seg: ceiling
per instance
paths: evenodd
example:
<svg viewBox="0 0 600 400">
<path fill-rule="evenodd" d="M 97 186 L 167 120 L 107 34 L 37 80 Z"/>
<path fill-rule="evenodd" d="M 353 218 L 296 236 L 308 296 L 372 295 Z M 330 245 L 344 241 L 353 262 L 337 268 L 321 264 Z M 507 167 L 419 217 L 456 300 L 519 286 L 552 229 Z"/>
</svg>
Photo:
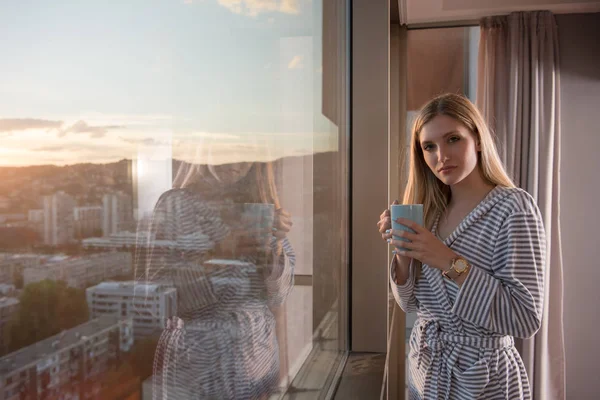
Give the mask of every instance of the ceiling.
<svg viewBox="0 0 600 400">
<path fill-rule="evenodd" d="M 470 20 L 476 20 L 485 16 L 504 14 L 516 11 L 549 10 L 556 14 L 571 13 L 581 13 L 600 12 L 600 0 L 591 0 L 390 0 L 390 17 L 392 23 L 405 23 L 410 25 Z"/>
</svg>

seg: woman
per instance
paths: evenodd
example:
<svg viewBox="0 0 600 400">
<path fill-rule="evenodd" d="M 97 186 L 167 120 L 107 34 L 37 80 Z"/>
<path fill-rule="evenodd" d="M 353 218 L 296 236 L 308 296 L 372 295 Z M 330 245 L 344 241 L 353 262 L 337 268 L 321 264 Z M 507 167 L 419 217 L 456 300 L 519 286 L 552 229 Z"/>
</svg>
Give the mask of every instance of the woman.
<svg viewBox="0 0 600 400">
<path fill-rule="evenodd" d="M 404 198 L 404 204 L 423 204 L 425 228 L 403 218 L 398 221 L 415 232 L 391 231 L 390 210 L 383 211 L 378 224 L 382 238 L 396 247 L 391 268 L 391 287 L 396 300 L 406 313 L 417 312 L 417 319 L 410 338 L 409 363 L 409 399 L 531 399 L 531 389 L 523 362 L 514 345 L 514 337 L 529 338 L 540 328 L 543 304 L 543 286 L 546 260 L 545 235 L 539 209 L 531 196 L 515 186 L 507 175 L 498 156 L 491 133 L 475 106 L 464 97 L 448 93 L 432 100 L 424 106 L 417 117 L 412 130 L 410 175 Z M 392 234 L 408 239 L 410 243 L 393 240 Z"/>
<path fill-rule="evenodd" d="M 140 285 L 136 295 L 149 296 L 139 291 L 152 286 L 142 284 L 159 284 L 177 288 L 177 316 L 169 318 L 159 341 L 154 362 L 153 399 L 266 399 L 277 387 L 279 376 L 279 352 L 272 307 L 282 304 L 292 287 L 295 256 L 286 236 L 291 227 L 291 218 L 280 206 L 274 182 L 273 166 L 269 163 L 237 163 L 215 166 L 182 163 L 174 182 L 176 188 L 163 194 L 157 202 L 149 228 L 148 243 L 138 248 L 136 279 Z M 260 210 L 259 214 L 248 215 L 249 210 Z"/>
</svg>

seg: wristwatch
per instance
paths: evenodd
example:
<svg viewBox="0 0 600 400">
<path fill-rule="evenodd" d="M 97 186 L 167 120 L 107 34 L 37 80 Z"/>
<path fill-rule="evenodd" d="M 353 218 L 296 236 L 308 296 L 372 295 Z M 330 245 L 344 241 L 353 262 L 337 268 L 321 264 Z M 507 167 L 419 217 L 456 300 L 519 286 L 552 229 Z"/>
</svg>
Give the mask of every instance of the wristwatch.
<svg viewBox="0 0 600 400">
<path fill-rule="evenodd" d="M 446 270 L 442 272 L 443 276 L 449 279 L 454 280 L 460 276 L 468 271 L 471 266 L 468 261 L 464 258 L 459 256 L 452 259 L 450 267 Z"/>
</svg>

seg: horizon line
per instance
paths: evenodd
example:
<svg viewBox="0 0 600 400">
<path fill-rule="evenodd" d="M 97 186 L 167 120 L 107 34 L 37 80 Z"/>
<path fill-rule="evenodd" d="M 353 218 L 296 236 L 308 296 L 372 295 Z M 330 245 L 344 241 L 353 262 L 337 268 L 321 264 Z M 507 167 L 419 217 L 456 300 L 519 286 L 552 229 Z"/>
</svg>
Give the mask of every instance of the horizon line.
<svg viewBox="0 0 600 400">
<path fill-rule="evenodd" d="M 128 162 L 132 162 L 138 159 L 122 158 L 114 161 L 100 162 L 96 163 L 92 162 L 80 162 L 69 164 L 42 164 L 20 165 L 4 165 L 0 164 L 0 168 L 14 168 L 16 169 L 21 168 L 44 167 L 54 167 L 59 168 L 70 167 L 80 165 L 103 165 L 114 164 L 125 161 Z M 340 151 L 329 150 L 324 151 L 317 151 L 310 153 L 277 157 L 270 161 L 259 160 L 237 161 L 234 163 L 249 162 L 253 163 L 258 162 L 260 163 L 273 162 L 286 158 L 312 156 L 319 154 L 330 153 L 336 153 Z M 189 164 L 193 164 L 195 163 L 176 158 L 171 158 L 171 161 L 185 162 Z M 222 165 L 227 163 L 214 164 L 203 163 L 195 165 Z"/>
</svg>

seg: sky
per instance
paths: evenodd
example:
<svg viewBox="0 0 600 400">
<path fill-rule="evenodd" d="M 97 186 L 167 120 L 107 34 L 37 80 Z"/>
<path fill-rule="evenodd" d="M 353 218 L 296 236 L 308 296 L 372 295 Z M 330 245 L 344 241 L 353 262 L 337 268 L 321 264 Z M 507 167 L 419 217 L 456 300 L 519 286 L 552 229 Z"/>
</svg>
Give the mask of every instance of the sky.
<svg viewBox="0 0 600 400">
<path fill-rule="evenodd" d="M 0 1 L 0 56 L 0 166 L 54 164 L 63 165 L 84 162 L 110 162 L 125 158 L 144 159 L 171 157 L 198 162 L 209 160 L 214 163 L 263 160 L 337 149 L 337 128 L 321 115 L 321 3 L 317 0 L 127 0 L 33 1 Z"/>
</svg>

